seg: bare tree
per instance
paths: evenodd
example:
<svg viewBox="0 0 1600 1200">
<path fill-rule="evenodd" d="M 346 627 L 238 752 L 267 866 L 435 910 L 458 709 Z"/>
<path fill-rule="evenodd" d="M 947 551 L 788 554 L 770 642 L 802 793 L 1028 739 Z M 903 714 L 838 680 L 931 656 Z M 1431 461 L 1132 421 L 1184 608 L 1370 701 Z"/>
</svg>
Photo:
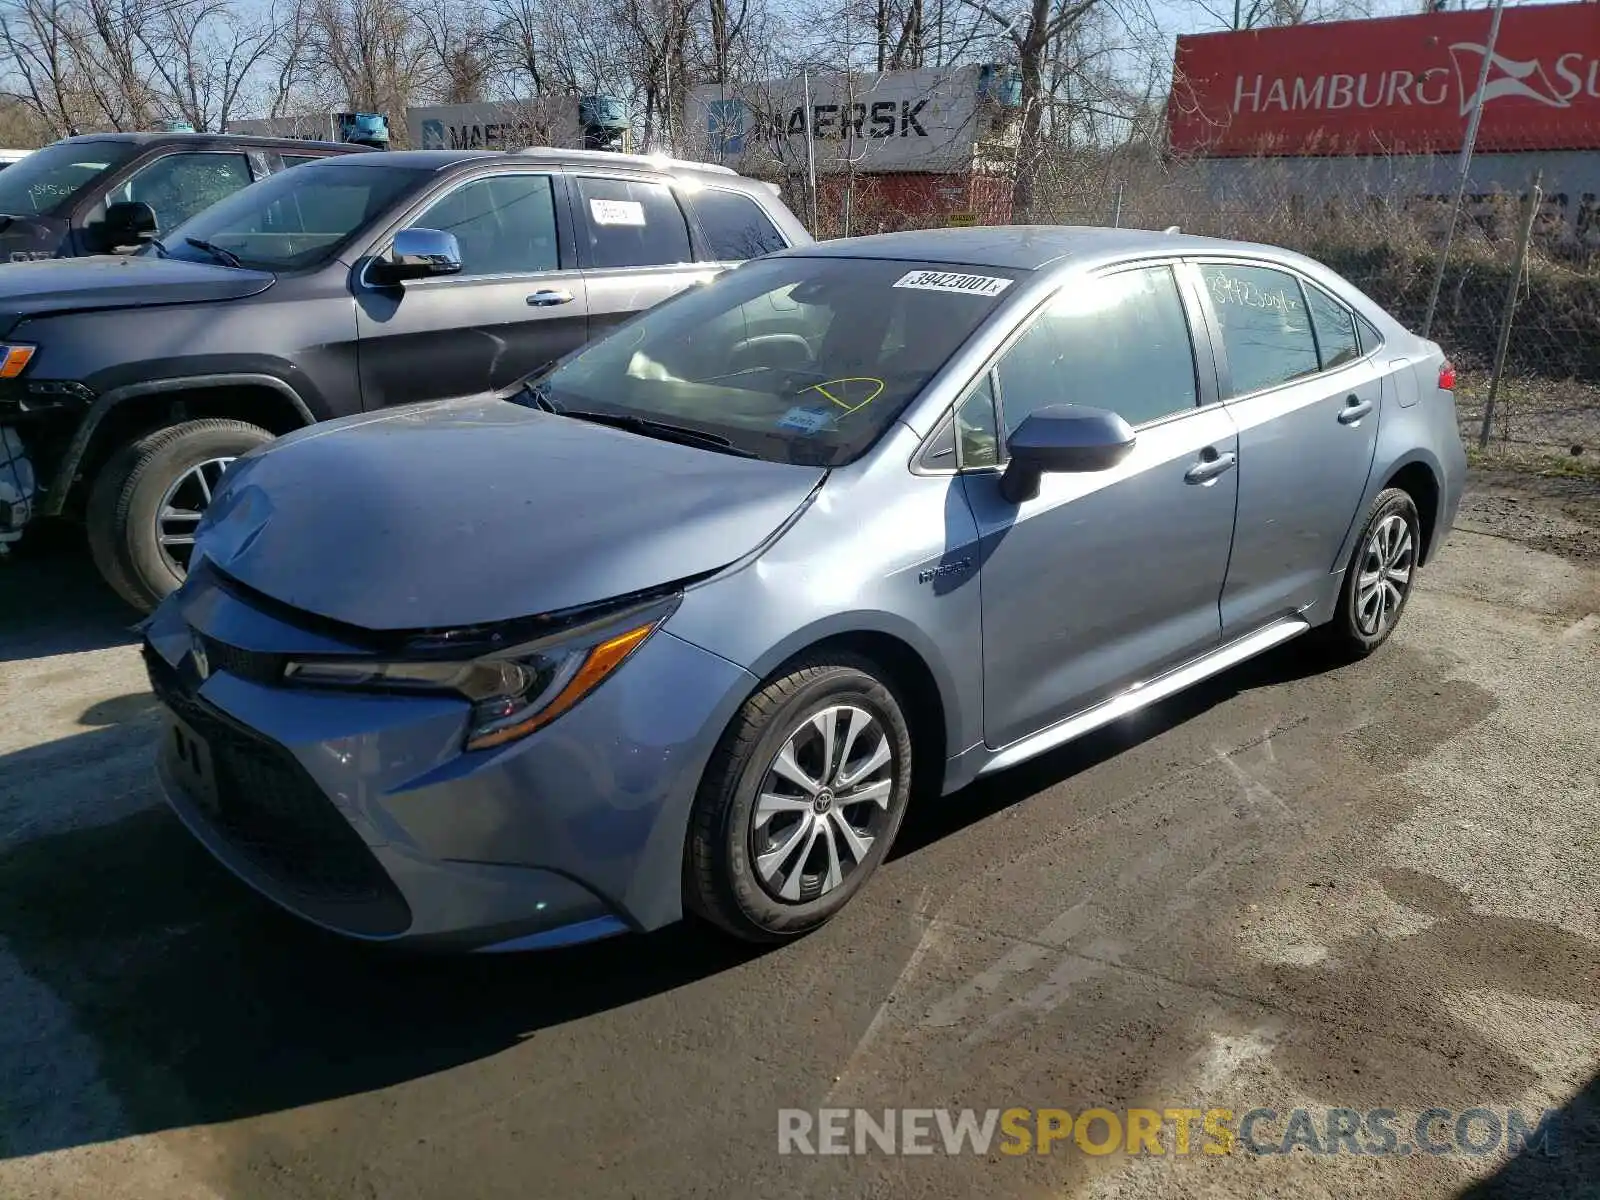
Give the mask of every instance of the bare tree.
<svg viewBox="0 0 1600 1200">
<path fill-rule="evenodd" d="M 1062 40 L 1087 18 L 1101 0 L 1020 0 L 1009 8 L 999 7 L 987 0 L 961 0 L 966 5 L 998 26 L 1001 37 L 1009 43 L 1021 75 L 1021 108 L 1012 203 L 1014 219 L 1024 224 L 1031 219 L 1035 208 L 1036 183 L 1044 152 L 1045 118 L 1049 97 L 1045 76 L 1052 44 L 1071 44 Z"/>
<path fill-rule="evenodd" d="M 420 34 L 430 60 L 428 67 L 436 99 L 445 104 L 471 103 L 483 100 L 492 74 L 494 49 L 487 17 L 482 6 L 454 0 L 425 0 L 416 13 Z"/>
<path fill-rule="evenodd" d="M 71 13 L 65 0 L 17 0 L 0 14 L 0 39 L 13 80 L 9 95 L 32 112 L 48 135 L 59 137 L 71 132 L 86 117 L 78 90 L 72 40 L 66 28 Z"/>
<path fill-rule="evenodd" d="M 199 131 L 222 131 L 236 111 L 244 91 L 280 35 L 281 23 L 271 10 L 258 19 L 244 19 L 227 0 L 202 0 L 158 11 L 149 22 L 139 25 L 135 36 L 151 64 L 156 102 L 174 117 L 182 119 Z"/>
<path fill-rule="evenodd" d="M 406 107 L 416 102 L 432 83 L 428 42 L 419 20 L 405 0 L 312 0 L 307 46 L 328 68 L 338 81 L 348 104 L 359 110 L 402 115 Z M 403 125 L 396 131 L 403 145 Z"/>
</svg>

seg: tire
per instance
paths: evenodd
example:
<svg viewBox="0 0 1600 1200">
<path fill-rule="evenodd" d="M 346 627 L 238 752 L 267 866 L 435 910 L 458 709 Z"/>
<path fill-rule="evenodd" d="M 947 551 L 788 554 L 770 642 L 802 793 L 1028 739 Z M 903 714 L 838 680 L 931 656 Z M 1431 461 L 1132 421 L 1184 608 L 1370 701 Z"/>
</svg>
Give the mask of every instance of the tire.
<svg viewBox="0 0 1600 1200">
<path fill-rule="evenodd" d="M 157 531 L 157 515 L 170 490 L 181 481 L 189 494 L 173 497 L 198 512 L 205 504 L 193 496 L 198 485 L 184 478 L 189 471 L 218 460 L 235 458 L 273 439 L 266 429 L 235 420 L 202 419 L 159 429 L 120 449 L 108 460 L 93 484 L 87 504 L 87 528 L 91 555 L 101 575 L 119 596 L 135 608 L 148 613 L 182 582 L 185 567 L 178 547 L 163 548 Z M 207 467 L 204 472 L 211 487 L 220 472 Z"/>
<path fill-rule="evenodd" d="M 881 863 L 898 831 L 912 788 L 912 742 L 900 703 L 869 661 L 834 653 L 799 663 L 749 697 L 716 748 L 694 801 L 685 856 L 685 909 L 740 939 L 764 944 L 790 940 L 821 926 L 847 904 Z M 834 784 L 842 801 L 836 807 L 816 792 L 802 812 L 791 804 L 807 799 L 807 788 L 781 775 L 768 776 L 785 746 L 813 783 Z M 833 715 L 835 770 L 821 779 L 828 711 Z M 828 844 L 808 831 L 821 824 L 839 864 L 840 881 L 828 887 Z M 757 798 L 766 790 L 791 802 L 763 821 Z M 762 868 L 760 854 L 778 847 L 794 837 L 790 854 L 769 860 L 770 873 Z M 843 827 L 847 823 L 861 846 L 863 829 L 870 830 L 871 844 L 858 859 Z M 880 741 L 889 756 L 885 766 L 862 771 L 876 756 Z M 848 737 L 856 712 L 871 720 Z M 846 799 L 880 790 L 884 801 Z"/>
<path fill-rule="evenodd" d="M 1351 661 L 1366 657 L 1384 643 L 1398 624 L 1415 584 L 1418 568 L 1417 560 L 1422 544 L 1417 509 L 1408 492 L 1390 487 L 1375 497 L 1348 563 L 1334 616 L 1317 631 L 1323 649 L 1336 660 Z M 1382 593 L 1383 609 L 1374 625 L 1373 597 L 1362 585 L 1363 576 L 1370 578 L 1378 564 L 1378 556 L 1389 554 L 1390 569 L 1405 568 L 1406 578 L 1402 584 L 1392 579 Z"/>
</svg>

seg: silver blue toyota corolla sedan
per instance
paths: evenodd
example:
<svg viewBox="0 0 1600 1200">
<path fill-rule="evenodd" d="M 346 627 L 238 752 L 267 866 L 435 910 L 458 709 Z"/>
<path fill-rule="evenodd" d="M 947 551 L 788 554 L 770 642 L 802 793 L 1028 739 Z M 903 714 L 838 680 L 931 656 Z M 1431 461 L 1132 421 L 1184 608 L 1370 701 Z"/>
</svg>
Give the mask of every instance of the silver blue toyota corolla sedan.
<svg viewBox="0 0 1600 1200">
<path fill-rule="evenodd" d="M 146 623 L 146 662 L 169 715 L 159 767 L 169 801 L 194 835 L 245 881 L 301 917 L 356 938 L 486 950 L 538 948 L 664 925 L 690 912 L 750 940 L 781 940 L 817 927 L 849 901 L 885 857 L 912 796 L 936 796 L 1023 761 L 1298 635 L 1348 659 L 1372 651 L 1396 628 L 1418 574 L 1452 527 L 1465 474 L 1448 361 L 1324 266 L 1273 248 L 1127 230 L 1004 227 L 910 233 L 818 244 L 755 261 L 652 309 L 510 393 L 365 414 L 291 434 L 235 463 L 206 515 L 189 579 Z"/>
</svg>

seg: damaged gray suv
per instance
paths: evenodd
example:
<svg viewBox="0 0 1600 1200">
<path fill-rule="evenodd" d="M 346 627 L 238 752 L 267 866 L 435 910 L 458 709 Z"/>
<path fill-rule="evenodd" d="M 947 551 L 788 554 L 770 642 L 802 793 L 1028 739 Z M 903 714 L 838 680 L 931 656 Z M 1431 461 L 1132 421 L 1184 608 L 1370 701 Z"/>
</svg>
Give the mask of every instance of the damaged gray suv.
<svg viewBox="0 0 1600 1200">
<path fill-rule="evenodd" d="M 1266 247 L 1127 231 L 1013 228 L 933 231 L 819 244 L 756 260 L 658 306 L 519 387 L 491 396 L 354 417 L 283 438 L 233 466 L 198 531 L 195 569 L 145 627 L 150 680 L 170 712 L 158 760 L 168 799 L 192 832 L 240 877 L 297 915 L 355 938 L 495 950 L 552 946 L 668 924 L 688 911 L 748 940 L 783 940 L 837 914 L 885 859 L 909 802 L 1021 762 L 1293 638 L 1354 658 L 1384 643 L 1455 518 L 1465 469 L 1447 360 L 1320 264 Z"/>
<path fill-rule="evenodd" d="M 174 229 L 144 228 L 148 245 L 137 254 L 12 264 L 0 271 L 0 540 L 14 540 L 34 516 L 69 518 L 87 526 L 89 547 L 104 579 L 129 603 L 146 611 L 177 586 L 188 568 L 196 527 L 227 464 L 277 436 L 327 419 L 507 386 L 637 312 L 740 261 L 811 240 L 770 186 L 716 166 L 593 151 L 533 149 L 511 154 L 483 151 L 418 151 L 353 154 L 306 163 L 240 190 Z"/>
</svg>

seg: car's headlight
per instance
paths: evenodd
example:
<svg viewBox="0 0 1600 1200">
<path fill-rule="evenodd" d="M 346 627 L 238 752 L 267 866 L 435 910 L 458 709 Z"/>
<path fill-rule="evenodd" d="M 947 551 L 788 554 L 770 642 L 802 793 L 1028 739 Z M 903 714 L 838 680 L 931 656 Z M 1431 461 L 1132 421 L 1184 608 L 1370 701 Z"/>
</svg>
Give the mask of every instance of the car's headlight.
<svg viewBox="0 0 1600 1200">
<path fill-rule="evenodd" d="M 472 703 L 466 746 L 468 750 L 488 749 L 527 736 L 568 711 L 621 666 L 669 616 L 676 602 L 635 610 L 624 616 L 583 626 L 556 636 L 472 659 L 391 661 L 367 659 L 291 660 L 284 669 L 285 682 L 297 685 L 393 692 L 454 693 Z"/>
</svg>

